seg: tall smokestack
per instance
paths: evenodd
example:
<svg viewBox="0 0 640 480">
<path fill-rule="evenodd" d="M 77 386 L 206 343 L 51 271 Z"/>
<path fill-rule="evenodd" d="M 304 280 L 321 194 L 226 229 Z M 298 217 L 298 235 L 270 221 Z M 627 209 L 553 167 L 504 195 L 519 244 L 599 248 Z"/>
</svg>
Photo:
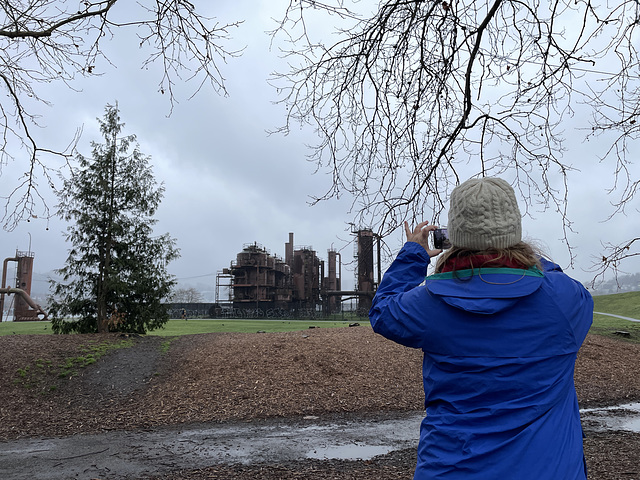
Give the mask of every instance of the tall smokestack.
<svg viewBox="0 0 640 480">
<path fill-rule="evenodd" d="M 293 266 L 293 262 L 294 242 L 294 235 L 291 231 L 289 234 L 289 240 L 290 241 L 285 244 L 285 263 L 291 267 Z"/>
</svg>

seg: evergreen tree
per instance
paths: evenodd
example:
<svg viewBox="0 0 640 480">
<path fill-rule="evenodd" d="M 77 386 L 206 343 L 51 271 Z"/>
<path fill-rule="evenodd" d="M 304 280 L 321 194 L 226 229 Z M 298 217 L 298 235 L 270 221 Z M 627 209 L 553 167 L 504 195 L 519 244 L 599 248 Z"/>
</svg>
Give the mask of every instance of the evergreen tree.
<svg viewBox="0 0 640 480">
<path fill-rule="evenodd" d="M 170 295 L 175 280 L 166 271 L 166 264 L 179 256 L 174 240 L 168 234 L 153 236 L 154 215 L 163 196 L 164 188 L 156 183 L 149 162 L 150 157 L 143 155 L 136 144 L 130 152 L 135 140 L 135 135 L 119 137 L 124 125 L 120 122 L 119 111 L 117 106 L 107 105 L 103 119 L 99 121 L 105 144 L 92 143 L 92 160 L 78 154 L 78 167 L 72 169 L 70 178 L 64 180 L 63 187 L 58 193 L 58 215 L 72 224 L 67 228 L 66 239 L 71 245 L 65 266 L 57 271 L 63 280 L 51 282 L 50 311 L 53 331 L 57 333 L 83 333 L 117 331 L 141 333 L 163 326 L 169 318 L 167 308 L 161 301 Z"/>
</svg>

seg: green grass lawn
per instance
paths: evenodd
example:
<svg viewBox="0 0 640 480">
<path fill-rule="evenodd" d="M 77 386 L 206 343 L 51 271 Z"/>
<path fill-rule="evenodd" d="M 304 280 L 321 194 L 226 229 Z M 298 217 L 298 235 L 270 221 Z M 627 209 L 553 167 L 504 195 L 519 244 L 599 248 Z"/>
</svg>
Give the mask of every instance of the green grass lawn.
<svg viewBox="0 0 640 480">
<path fill-rule="evenodd" d="M 311 329 L 309 327 L 322 328 L 334 328 L 347 327 L 353 321 L 291 320 L 254 320 L 232 319 L 191 319 L 187 320 L 173 319 L 166 324 L 165 328 L 149 332 L 149 335 L 164 336 L 175 336 L 193 334 L 224 332 L 234 332 L 255 333 L 260 331 L 267 332 L 298 331 Z M 0 335 L 25 334 L 52 334 L 50 322 L 39 321 L 35 322 L 0 322 Z M 362 325 L 369 325 L 368 319 L 363 319 L 356 321 Z"/>
<path fill-rule="evenodd" d="M 601 312 L 615 314 L 625 316 L 631 318 L 640 319 L 640 291 L 628 292 L 616 294 L 597 296 L 594 297 L 594 310 Z"/>
<path fill-rule="evenodd" d="M 16 334 L 52 334 L 50 322 L 46 321 L 22 322 L 3 322 L 0 323 L 0 336 Z"/>
<path fill-rule="evenodd" d="M 332 320 L 296 320 L 210 319 L 172 319 L 166 325 L 164 329 L 149 332 L 149 335 L 166 336 L 176 336 L 192 334 L 223 332 L 234 332 L 255 333 L 260 331 L 269 332 L 296 331 L 307 330 L 311 327 L 322 328 L 336 328 L 347 327 L 350 322 L 357 322 L 364 326 L 369 324 L 368 319 Z M 620 315 L 632 318 L 640 319 L 640 292 L 625 293 L 594 297 L 595 311 Z M 625 320 L 602 315 L 594 314 L 594 320 L 591 333 L 607 336 L 618 337 L 614 332 L 625 331 L 631 333 L 631 338 L 626 340 L 640 342 L 640 323 Z M 0 322 L 0 335 L 25 334 L 52 334 L 50 322 L 37 321 L 39 322 Z"/>
<path fill-rule="evenodd" d="M 624 292 L 626 293 L 598 296 L 594 296 L 594 310 L 600 312 L 614 314 L 636 319 L 640 319 L 640 292 Z M 594 321 L 590 331 L 592 333 L 605 336 L 622 338 L 636 343 L 640 343 L 640 323 L 625 320 L 598 314 L 594 314 Z M 627 332 L 632 336 L 629 338 L 621 337 L 615 332 Z"/>
<path fill-rule="evenodd" d="M 164 329 L 155 330 L 149 333 L 149 335 L 167 336 L 174 336 L 192 334 L 222 332 L 238 332 L 245 333 L 268 332 L 277 332 L 307 330 L 311 327 L 320 328 L 329 328 L 348 327 L 350 322 L 342 321 L 333 321 L 289 320 L 263 320 L 219 319 L 191 319 L 189 320 L 169 320 Z M 362 325 L 369 324 L 368 320 L 357 322 Z"/>
</svg>

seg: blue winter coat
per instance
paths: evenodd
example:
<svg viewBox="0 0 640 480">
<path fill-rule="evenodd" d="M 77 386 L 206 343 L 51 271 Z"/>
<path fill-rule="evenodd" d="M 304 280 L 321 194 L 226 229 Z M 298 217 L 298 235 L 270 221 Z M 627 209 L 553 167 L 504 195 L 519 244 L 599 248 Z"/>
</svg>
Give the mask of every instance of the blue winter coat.
<svg viewBox="0 0 640 480">
<path fill-rule="evenodd" d="M 421 428 L 415 479 L 573 480 L 586 478 L 579 411 L 573 378 L 576 355 L 591 325 L 593 313 L 593 299 L 583 286 L 563 273 L 557 265 L 543 260 L 544 273 L 537 269 L 492 268 L 431 275 L 425 279 L 430 257 L 418 243 L 407 242 L 385 274 L 373 300 L 370 317 L 374 331 L 405 346 L 422 349 L 426 415 Z"/>
</svg>

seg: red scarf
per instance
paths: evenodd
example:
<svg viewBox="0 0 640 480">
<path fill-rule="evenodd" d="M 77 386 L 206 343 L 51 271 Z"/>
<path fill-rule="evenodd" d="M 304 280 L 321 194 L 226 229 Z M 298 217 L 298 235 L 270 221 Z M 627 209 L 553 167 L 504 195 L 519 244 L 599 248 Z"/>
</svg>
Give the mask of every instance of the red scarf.
<svg viewBox="0 0 640 480">
<path fill-rule="evenodd" d="M 473 255 L 462 257 L 456 257 L 448 259 L 442 267 L 441 272 L 445 272 L 469 269 L 486 268 L 499 268 L 503 267 L 521 269 L 527 269 L 527 266 L 519 262 L 509 259 L 505 257 L 501 258 L 496 254 L 491 255 Z"/>
</svg>

